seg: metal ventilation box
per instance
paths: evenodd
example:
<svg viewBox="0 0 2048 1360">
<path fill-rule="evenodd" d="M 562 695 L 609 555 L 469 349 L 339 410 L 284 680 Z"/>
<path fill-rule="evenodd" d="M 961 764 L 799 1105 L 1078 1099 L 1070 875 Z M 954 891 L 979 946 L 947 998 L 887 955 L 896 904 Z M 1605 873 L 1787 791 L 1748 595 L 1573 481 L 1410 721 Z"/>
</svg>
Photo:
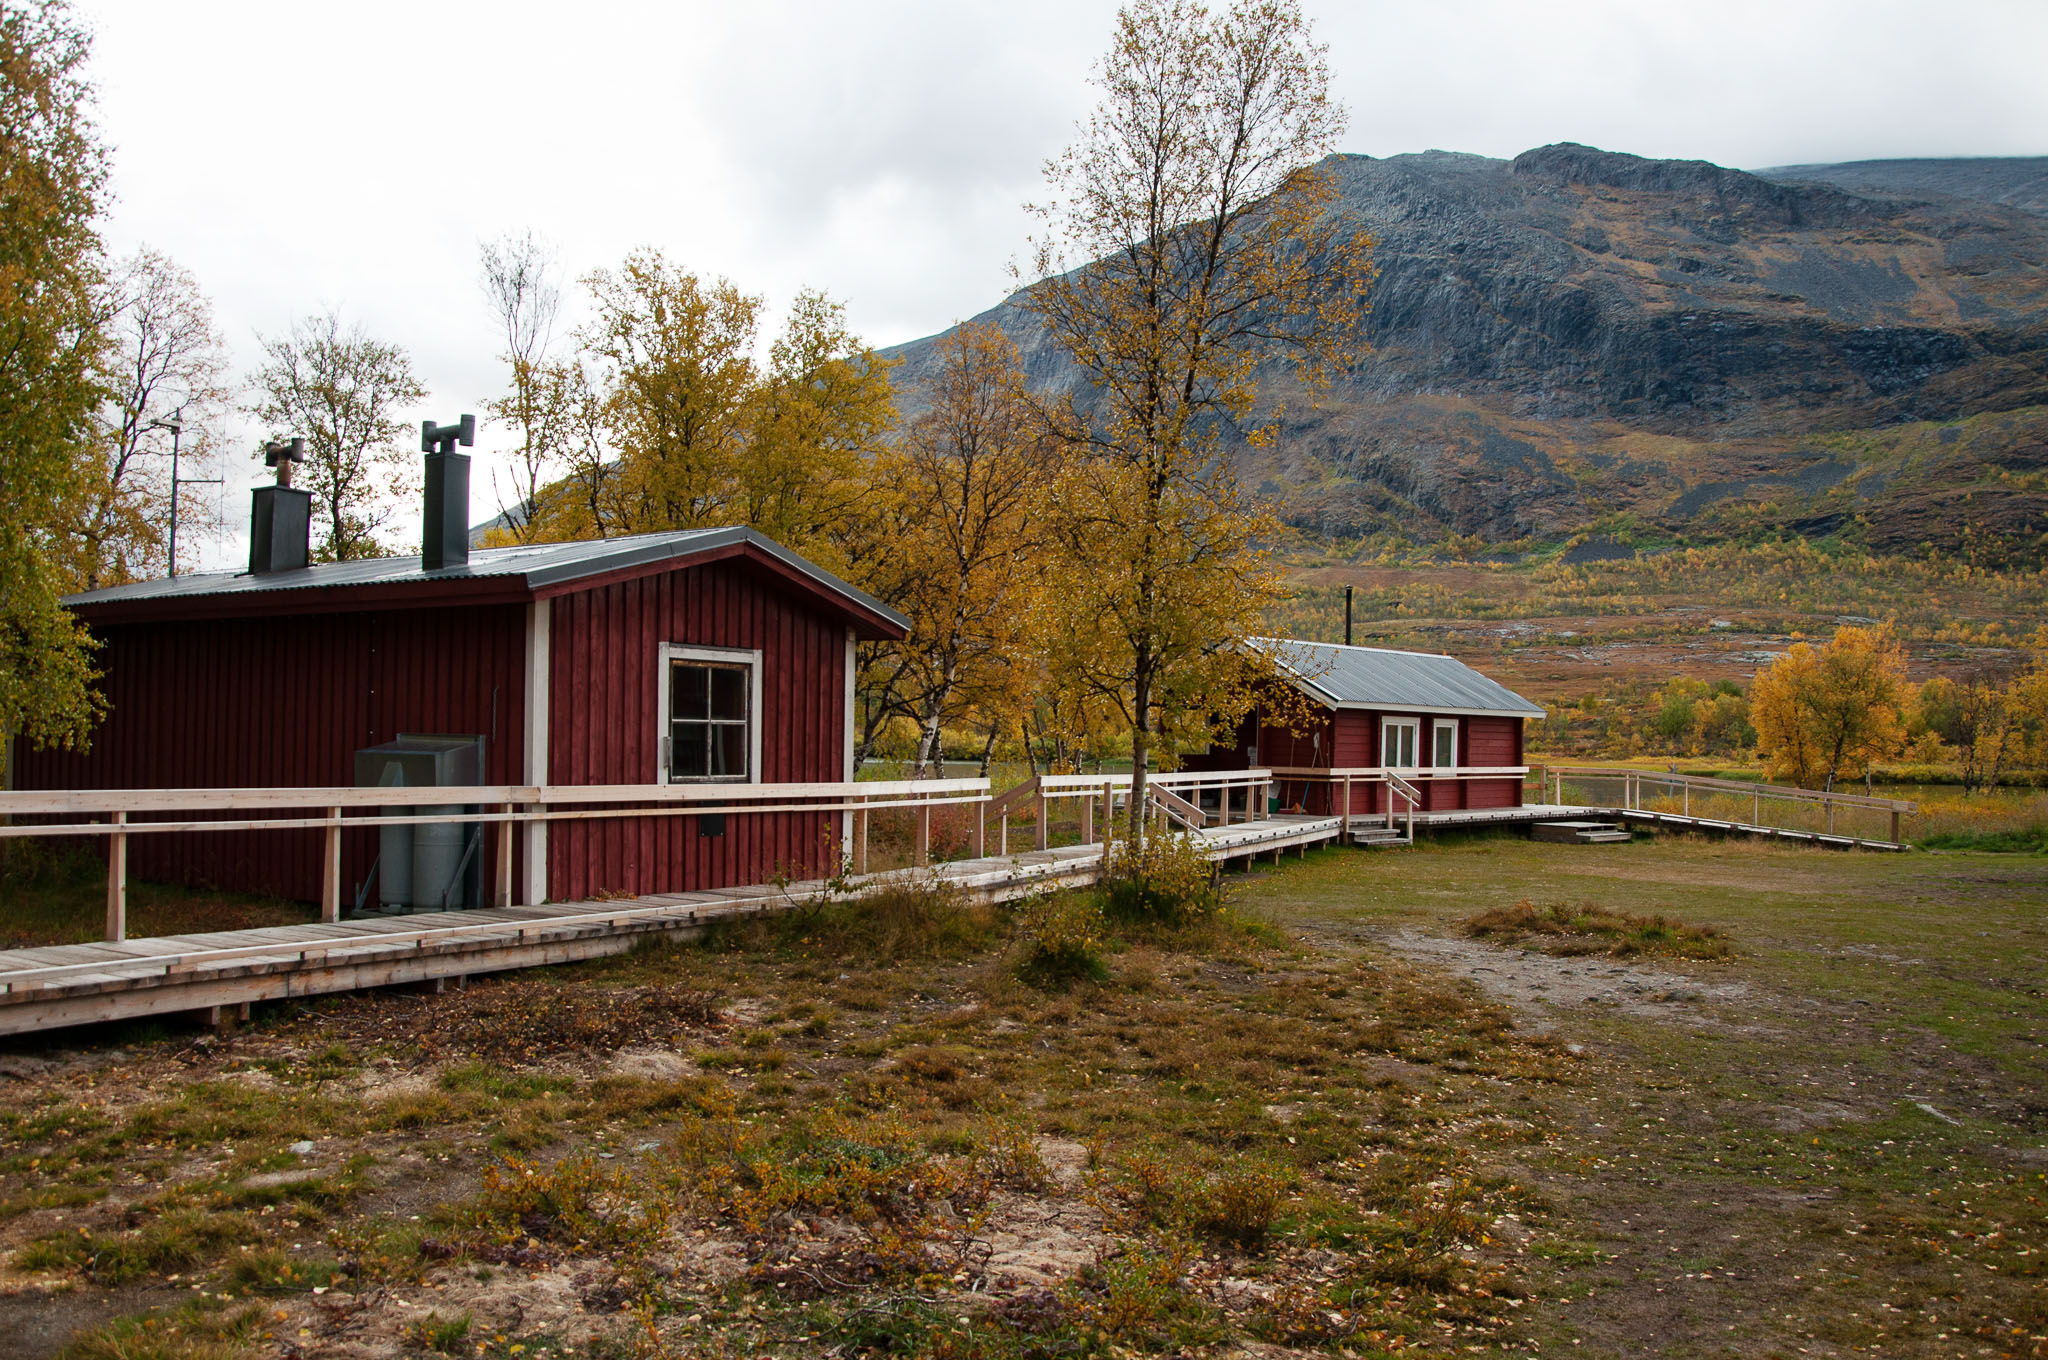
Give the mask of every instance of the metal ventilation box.
<svg viewBox="0 0 2048 1360">
<path fill-rule="evenodd" d="M 372 874 L 380 906 L 387 911 L 461 909 L 482 904 L 481 825 L 460 820 L 461 814 L 479 812 L 477 805 L 437 802 L 387 810 L 391 815 L 442 816 L 449 820 L 380 828 L 379 854 Z M 483 783 L 485 738 L 481 736 L 400 733 L 396 740 L 356 751 L 356 784 L 360 787 L 455 788 Z M 369 890 L 366 884 L 356 906 L 362 911 Z"/>
</svg>

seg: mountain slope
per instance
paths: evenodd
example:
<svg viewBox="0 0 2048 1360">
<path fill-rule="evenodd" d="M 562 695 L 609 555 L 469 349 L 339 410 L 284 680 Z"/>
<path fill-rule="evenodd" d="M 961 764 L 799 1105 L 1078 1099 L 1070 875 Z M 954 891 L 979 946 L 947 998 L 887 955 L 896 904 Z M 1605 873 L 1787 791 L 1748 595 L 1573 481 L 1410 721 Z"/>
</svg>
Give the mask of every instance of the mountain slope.
<svg viewBox="0 0 2048 1360">
<path fill-rule="evenodd" d="M 1885 550 L 1962 547 L 2038 557 L 2048 498 L 2048 220 L 2014 205 L 1919 191 L 1903 195 L 1837 187 L 1811 166 L 1791 181 L 1694 162 L 1652 161 L 1564 143 L 1505 161 L 1452 153 L 1332 158 L 1340 212 L 1376 238 L 1380 271 L 1361 336 L 1364 357 L 1313 402 L 1278 368 L 1265 374 L 1265 392 L 1288 412 L 1272 448 L 1240 451 L 1244 469 L 1303 530 L 1335 536 L 1393 532 L 1424 540 L 1454 533 L 1496 541 L 1566 536 L 1625 514 L 1669 531 L 1705 536 L 1761 527 L 1857 536 Z M 985 315 L 1017 339 L 1035 386 L 1073 391 L 1078 377 L 1014 297 Z M 933 355 L 929 338 L 896 349 L 908 408 Z M 2008 173 L 1979 180 L 2011 193 L 2024 176 Z"/>
<path fill-rule="evenodd" d="M 2010 206 L 2040 215 L 2048 215 L 2048 157 L 1981 157 L 1873 160 L 1834 164 L 1777 167 L 1759 172 L 1762 177 L 1777 181 L 1822 183 L 1856 192 L 1896 196 L 1937 194 Z"/>
</svg>

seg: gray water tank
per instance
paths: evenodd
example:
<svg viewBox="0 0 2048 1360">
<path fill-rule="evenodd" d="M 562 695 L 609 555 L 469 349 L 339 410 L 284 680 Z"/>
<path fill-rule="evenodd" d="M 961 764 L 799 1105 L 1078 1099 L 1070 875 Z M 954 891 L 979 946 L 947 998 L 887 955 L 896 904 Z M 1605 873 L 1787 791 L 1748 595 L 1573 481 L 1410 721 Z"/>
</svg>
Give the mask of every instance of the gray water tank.
<svg viewBox="0 0 2048 1360">
<path fill-rule="evenodd" d="M 437 803 L 387 810 L 394 815 L 437 816 L 447 820 L 381 828 L 377 896 L 387 910 L 463 908 L 480 904 L 481 891 L 480 825 L 460 819 L 463 812 L 476 810 L 460 803 Z M 481 736 L 401 733 L 395 741 L 356 751 L 356 784 L 363 787 L 450 788 L 483 783 L 485 739 Z"/>
</svg>

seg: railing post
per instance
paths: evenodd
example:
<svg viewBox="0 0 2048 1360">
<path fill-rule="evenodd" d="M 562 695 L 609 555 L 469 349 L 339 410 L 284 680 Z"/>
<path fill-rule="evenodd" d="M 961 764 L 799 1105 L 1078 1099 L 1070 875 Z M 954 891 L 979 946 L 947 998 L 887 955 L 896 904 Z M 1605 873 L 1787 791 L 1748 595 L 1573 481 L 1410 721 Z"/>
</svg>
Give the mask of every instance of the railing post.
<svg viewBox="0 0 2048 1360">
<path fill-rule="evenodd" d="M 127 836 L 125 832 L 115 831 L 108 836 L 108 870 L 106 904 L 106 926 L 105 937 L 108 942 L 120 942 L 126 939 L 126 862 Z M 116 825 L 125 825 L 127 813 L 118 811 L 110 814 L 110 821 Z"/>
<path fill-rule="evenodd" d="M 931 805 L 929 801 L 919 801 L 916 810 L 914 850 L 914 863 L 921 868 L 929 863 Z"/>
<path fill-rule="evenodd" d="M 1343 777 L 1341 784 L 1342 809 L 1340 815 L 1340 843 L 1349 844 L 1351 805 L 1351 783 L 1349 775 Z"/>
<path fill-rule="evenodd" d="M 1094 800 L 1092 796 L 1081 798 L 1081 841 L 1085 844 L 1093 844 L 1095 839 L 1094 828 Z"/>
<path fill-rule="evenodd" d="M 327 807 L 328 824 L 324 830 L 322 870 L 321 920 L 326 923 L 339 922 L 341 909 L 341 807 Z M 509 905 L 509 853 L 501 853 L 499 881 L 497 887 L 498 905 Z M 509 851 L 509 838 L 501 835 L 501 847 Z"/>
<path fill-rule="evenodd" d="M 1114 781 L 1105 780 L 1102 789 L 1102 804 L 1101 815 L 1103 831 L 1103 841 L 1106 846 L 1113 836 L 1114 818 Z"/>
<path fill-rule="evenodd" d="M 508 802 L 502 806 L 508 819 L 498 824 L 497 861 L 497 884 L 494 898 L 497 909 L 507 909 L 512 904 L 513 852 L 513 839 L 517 823 L 511 819 L 517 810 L 516 804 Z M 336 884 L 338 892 L 339 878 L 339 845 L 337 836 L 335 851 Z"/>
<path fill-rule="evenodd" d="M 1901 812 L 1895 807 L 1890 813 L 1890 840 L 1893 845 L 1901 844 Z"/>
<path fill-rule="evenodd" d="M 978 859 L 985 857 L 986 818 L 987 800 L 985 797 L 975 801 L 975 823 L 972 842 L 972 857 Z"/>
<path fill-rule="evenodd" d="M 1690 817 L 1690 793 L 1691 785 L 1688 781 L 1681 784 L 1683 800 L 1683 811 L 1685 816 Z"/>
<path fill-rule="evenodd" d="M 1761 826 L 1761 788 L 1754 790 L 1753 805 L 1753 825 Z"/>
<path fill-rule="evenodd" d="M 854 874 L 867 873 L 869 820 L 868 797 L 860 794 L 860 801 L 854 815 L 855 840 L 852 860 Z"/>
<path fill-rule="evenodd" d="M 1049 849 L 1049 800 L 1041 787 L 1036 800 L 1036 848 L 1040 850 Z"/>
</svg>

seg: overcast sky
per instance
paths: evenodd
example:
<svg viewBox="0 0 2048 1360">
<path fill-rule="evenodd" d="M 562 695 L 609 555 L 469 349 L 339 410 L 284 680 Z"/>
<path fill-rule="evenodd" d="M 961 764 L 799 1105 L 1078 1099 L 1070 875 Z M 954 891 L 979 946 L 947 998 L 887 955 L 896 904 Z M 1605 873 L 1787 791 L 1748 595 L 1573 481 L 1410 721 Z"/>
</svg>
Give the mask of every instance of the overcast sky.
<svg viewBox="0 0 2048 1360">
<path fill-rule="evenodd" d="M 855 327 L 877 346 L 925 335 L 990 306 L 1010 290 L 1043 160 L 1063 147 L 1092 101 L 1088 71 L 1108 42 L 1114 2 L 711 3 L 688 0 L 355 0 L 321 5 L 245 0 L 75 0 L 97 29 L 94 67 L 115 164 L 111 244 L 159 248 L 196 274 L 245 373 L 257 359 L 257 336 L 330 304 L 411 352 L 439 420 L 473 410 L 504 381 L 476 274 L 478 241 L 531 228 L 556 243 L 569 278 L 649 243 L 698 273 L 725 275 L 779 307 L 801 286 L 822 287 L 847 304 Z M 1398 4 L 1306 0 L 1352 121 L 1344 150 L 1380 156 L 1437 148 L 1506 156 L 1556 140 L 1745 167 L 1883 157 L 2048 154 L 2048 4 L 2040 0 L 1951 0 L 1940 7 L 1875 0 L 1412 0 Z M 259 463 L 229 468 L 230 520 L 241 519 Z M 488 466 L 477 468 L 478 519 L 492 509 Z"/>
</svg>

